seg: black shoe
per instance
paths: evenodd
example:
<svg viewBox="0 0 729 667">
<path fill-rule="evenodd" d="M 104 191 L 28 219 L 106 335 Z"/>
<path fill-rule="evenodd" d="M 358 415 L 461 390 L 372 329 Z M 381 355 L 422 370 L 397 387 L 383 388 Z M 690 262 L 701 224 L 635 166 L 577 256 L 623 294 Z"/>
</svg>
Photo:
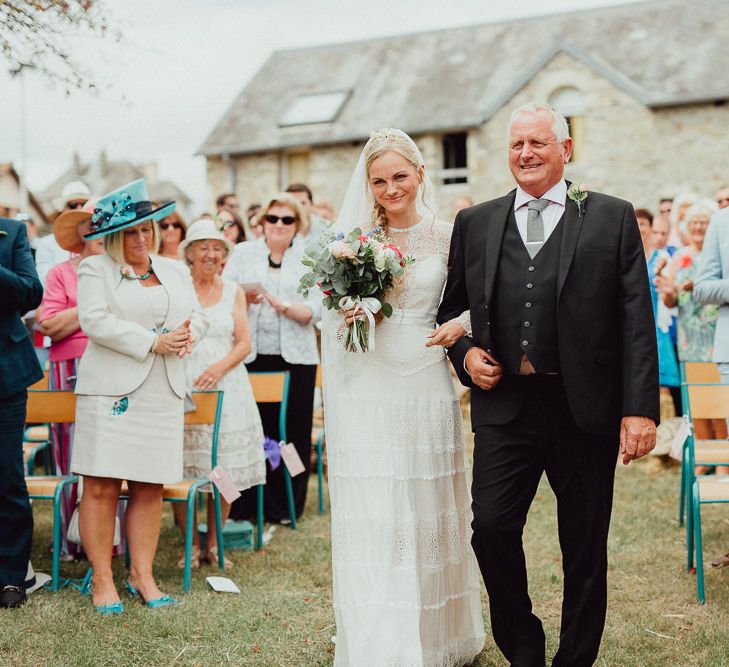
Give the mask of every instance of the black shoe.
<svg viewBox="0 0 729 667">
<path fill-rule="evenodd" d="M 0 589 L 0 608 L 19 608 L 26 600 L 26 594 L 24 589 L 18 586 L 6 585 Z"/>
</svg>

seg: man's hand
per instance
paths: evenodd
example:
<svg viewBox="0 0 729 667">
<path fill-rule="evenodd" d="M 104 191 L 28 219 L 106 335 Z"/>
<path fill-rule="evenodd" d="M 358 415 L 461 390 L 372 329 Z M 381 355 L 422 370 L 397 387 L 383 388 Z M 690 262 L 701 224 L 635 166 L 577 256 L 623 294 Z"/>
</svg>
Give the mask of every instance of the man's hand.
<svg viewBox="0 0 729 667">
<path fill-rule="evenodd" d="M 477 347 L 472 347 L 467 352 L 465 358 L 465 367 L 475 385 L 482 389 L 487 391 L 493 389 L 500 381 L 503 371 L 502 366 L 489 354 L 481 348 Z"/>
<path fill-rule="evenodd" d="M 631 461 L 642 457 L 654 449 L 656 442 L 656 426 L 654 421 L 650 418 L 639 416 L 626 416 L 622 418 L 620 432 L 620 452 L 623 456 L 622 461 L 625 466 Z"/>
</svg>

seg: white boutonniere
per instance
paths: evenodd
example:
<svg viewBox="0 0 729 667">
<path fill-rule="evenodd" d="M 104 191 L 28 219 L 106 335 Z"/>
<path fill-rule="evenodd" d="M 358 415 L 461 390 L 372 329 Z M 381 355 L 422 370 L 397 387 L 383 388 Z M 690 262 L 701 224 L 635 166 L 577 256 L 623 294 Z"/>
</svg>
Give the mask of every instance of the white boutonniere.
<svg viewBox="0 0 729 667">
<path fill-rule="evenodd" d="M 581 217 L 582 213 L 583 202 L 585 201 L 588 195 L 589 185 L 583 183 L 577 184 L 572 182 L 567 191 L 567 196 L 578 205 L 578 217 Z"/>
</svg>

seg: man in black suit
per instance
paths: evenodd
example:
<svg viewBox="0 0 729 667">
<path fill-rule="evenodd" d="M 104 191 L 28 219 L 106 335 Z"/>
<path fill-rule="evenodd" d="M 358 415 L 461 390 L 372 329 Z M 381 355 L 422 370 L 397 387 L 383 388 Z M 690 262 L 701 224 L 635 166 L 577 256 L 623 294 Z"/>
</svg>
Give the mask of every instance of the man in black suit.
<svg viewBox="0 0 729 667">
<path fill-rule="evenodd" d="M 565 119 L 550 107 L 528 104 L 513 112 L 509 130 L 509 165 L 518 187 L 507 195 L 461 211 L 456 217 L 449 259 L 449 275 L 437 321 L 444 322 L 470 309 L 474 335 L 460 339 L 448 352 L 462 383 L 472 389 L 472 422 L 475 434 L 473 497 L 473 546 L 489 593 L 491 623 L 495 641 L 512 666 L 545 666 L 545 638 L 541 622 L 532 612 L 522 540 L 523 527 L 543 471 L 557 497 L 560 544 L 563 556 L 564 592 L 559 649 L 552 664 L 556 667 L 592 665 L 597 658 L 607 605 L 607 541 L 618 450 L 626 463 L 647 453 L 654 447 L 659 398 L 656 342 L 645 260 L 633 207 L 628 202 L 587 190 L 575 194 L 563 177 L 572 148 Z"/>
<path fill-rule="evenodd" d="M 25 224 L 0 217 L 0 528 L 0 607 L 19 607 L 26 599 L 25 582 L 29 560 L 33 524 L 32 513 L 24 478 L 22 439 L 26 413 L 27 387 L 43 376 L 21 315 L 39 306 L 42 296 L 42 287 L 37 275 L 28 244 Z"/>
</svg>

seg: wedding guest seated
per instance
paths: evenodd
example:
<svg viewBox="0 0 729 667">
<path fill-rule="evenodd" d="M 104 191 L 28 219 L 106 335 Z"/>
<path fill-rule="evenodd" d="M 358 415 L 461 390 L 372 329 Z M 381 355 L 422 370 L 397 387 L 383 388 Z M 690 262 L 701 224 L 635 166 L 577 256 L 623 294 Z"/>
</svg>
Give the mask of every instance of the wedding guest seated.
<svg viewBox="0 0 729 667">
<path fill-rule="evenodd" d="M 189 227 L 187 237 L 179 247 L 180 256 L 190 268 L 198 302 L 210 323 L 206 336 L 186 359 L 185 367 L 188 389 L 204 391 L 224 390 L 223 410 L 219 430 L 217 462 L 230 476 L 235 486 L 240 492 L 265 482 L 266 470 L 263 446 L 264 437 L 261 421 L 243 360 L 251 351 L 245 295 L 241 287 L 231 280 L 220 276 L 223 264 L 234 246 L 211 220 L 198 220 Z M 184 441 L 184 474 L 186 478 L 209 478 L 211 470 L 212 425 L 185 426 Z M 213 499 L 211 494 L 208 499 L 206 560 L 213 565 L 218 561 Z M 185 535 L 186 521 L 186 506 L 176 502 L 173 506 L 177 523 Z M 198 531 L 193 530 L 192 567 L 197 568 L 201 564 Z M 221 496 L 222 522 L 227 519 L 231 507 Z M 184 568 L 184 553 L 176 564 Z M 225 556 L 225 566 L 230 567 L 233 563 Z"/>
<path fill-rule="evenodd" d="M 181 262 L 153 255 L 159 246 L 159 232 L 156 222 L 174 211 L 174 201 L 154 209 L 143 180 L 137 180 L 98 200 L 86 240 L 103 237 L 106 254 L 86 258 L 78 268 L 78 319 L 89 341 L 78 367 L 75 440 L 70 470 L 83 476 L 84 488 L 79 515 L 79 526 L 84 548 L 93 568 L 93 603 L 97 612 L 106 616 L 124 612 L 113 578 L 111 563 L 115 511 L 123 480 L 127 480 L 129 498 L 125 524 L 131 563 L 126 589 L 152 609 L 175 604 L 175 600 L 161 592 L 153 577 L 153 565 L 160 528 L 163 484 L 178 482 L 183 478 L 183 402 L 186 391 L 183 358 L 207 331 L 207 321 L 198 304 L 188 268 Z"/>
<path fill-rule="evenodd" d="M 55 266 L 48 272 L 43 300 L 37 316 L 41 332 L 51 339 L 50 356 L 49 388 L 56 390 L 73 390 L 77 372 L 77 365 L 85 350 L 88 339 L 80 327 L 77 304 L 78 269 L 81 261 L 91 256 L 104 253 L 104 239 L 84 240 L 83 236 L 90 233 L 95 200 L 89 200 L 83 208 L 70 209 L 61 213 L 54 222 L 53 233 L 60 248 L 71 254 L 71 259 Z M 58 474 L 71 474 L 70 466 L 73 443 L 74 424 L 56 424 L 50 431 L 53 456 Z M 68 542 L 66 535 L 68 523 L 76 505 L 77 495 L 75 486 L 62 498 L 61 513 L 61 557 L 76 556 L 82 552 L 79 546 Z"/>
<path fill-rule="evenodd" d="M 265 204 L 259 217 L 263 221 L 264 233 L 260 239 L 236 246 L 224 269 L 224 276 L 244 286 L 248 303 L 248 313 L 251 341 L 251 352 L 245 360 L 249 371 L 290 371 L 291 377 L 287 431 L 288 440 L 294 444 L 307 471 L 293 478 L 296 515 L 300 517 L 305 505 L 311 450 L 312 415 L 317 366 L 319 359 L 314 325 L 321 317 L 321 297 L 312 292 L 306 300 L 297 293 L 299 281 L 305 270 L 301 262 L 306 246 L 295 238 L 307 230 L 308 218 L 299 201 L 290 194 L 282 193 L 273 197 Z M 289 520 L 282 467 L 274 471 L 268 470 L 265 498 L 265 512 L 269 521 L 283 522 Z M 279 440 L 278 419 L 279 410 L 275 404 L 261 404 L 259 408 L 265 435 Z M 252 515 L 255 507 L 255 494 L 249 492 L 235 510 L 236 516 Z"/>
<path fill-rule="evenodd" d="M 670 308 L 678 306 L 678 356 L 680 361 L 689 362 L 707 362 L 712 360 L 716 325 L 719 313 L 719 306 L 715 304 L 704 305 L 695 299 L 693 291 L 697 268 L 701 260 L 704 241 L 711 218 L 718 208 L 709 198 L 699 201 L 687 210 L 685 217 L 687 234 L 690 243 L 677 251 L 672 259 L 667 276 L 658 275 L 655 279 L 657 289 L 665 305 Z M 727 430 L 725 420 L 715 420 L 693 419 L 693 425 L 696 437 L 700 439 L 722 439 L 727 437 Z M 729 467 L 721 465 L 716 472 L 729 473 Z M 709 468 L 702 467 L 697 470 L 698 474 L 705 474 Z"/>
<path fill-rule="evenodd" d="M 181 242 L 185 239 L 187 227 L 183 218 L 177 211 L 173 211 L 170 215 L 166 217 L 159 222 L 160 236 L 161 237 L 160 246 L 157 254 L 163 257 L 167 257 L 175 260 L 179 259 L 178 250 Z"/>
</svg>

